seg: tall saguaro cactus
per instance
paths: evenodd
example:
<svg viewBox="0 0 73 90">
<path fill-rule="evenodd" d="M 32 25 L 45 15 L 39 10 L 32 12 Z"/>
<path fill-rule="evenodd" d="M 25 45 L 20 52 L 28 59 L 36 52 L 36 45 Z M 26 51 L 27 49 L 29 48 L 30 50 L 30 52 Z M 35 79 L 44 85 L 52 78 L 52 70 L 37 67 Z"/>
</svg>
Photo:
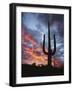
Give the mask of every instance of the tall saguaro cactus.
<svg viewBox="0 0 73 90">
<path fill-rule="evenodd" d="M 51 44 L 50 31 L 50 25 L 48 21 L 48 53 L 45 49 L 45 34 L 44 34 L 43 47 L 43 51 L 47 56 L 48 54 L 48 65 L 51 66 L 51 59 L 54 54 L 55 54 L 56 50 L 56 42 L 55 33 L 53 37 L 54 39 L 54 49 L 51 49 Z"/>
</svg>

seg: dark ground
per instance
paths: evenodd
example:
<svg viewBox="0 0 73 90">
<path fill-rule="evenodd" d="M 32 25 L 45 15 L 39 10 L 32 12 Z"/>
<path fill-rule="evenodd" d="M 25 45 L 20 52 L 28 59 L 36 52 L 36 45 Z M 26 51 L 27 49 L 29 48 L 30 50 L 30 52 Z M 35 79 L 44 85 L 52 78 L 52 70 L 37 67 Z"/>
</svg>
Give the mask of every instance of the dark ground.
<svg viewBox="0 0 73 90">
<path fill-rule="evenodd" d="M 51 76 L 64 75 L 64 68 L 56 68 L 50 67 L 47 65 L 48 66 L 43 66 L 41 67 L 32 65 L 22 64 L 22 77 L 28 77 L 41 76 Z"/>
</svg>

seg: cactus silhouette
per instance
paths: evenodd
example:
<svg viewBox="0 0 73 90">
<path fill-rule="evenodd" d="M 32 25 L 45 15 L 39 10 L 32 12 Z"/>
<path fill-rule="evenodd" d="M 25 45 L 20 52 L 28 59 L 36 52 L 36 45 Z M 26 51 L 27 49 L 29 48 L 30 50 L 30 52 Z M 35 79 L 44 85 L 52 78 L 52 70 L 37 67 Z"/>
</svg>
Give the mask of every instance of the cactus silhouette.
<svg viewBox="0 0 73 90">
<path fill-rule="evenodd" d="M 48 21 L 48 53 L 45 49 L 45 35 L 44 33 L 43 46 L 43 51 L 47 56 L 48 54 L 48 65 L 51 66 L 51 59 L 54 54 L 55 54 L 56 50 L 56 42 L 55 33 L 53 37 L 54 39 L 54 49 L 51 49 L 51 45 L 50 32 L 50 25 Z"/>
</svg>

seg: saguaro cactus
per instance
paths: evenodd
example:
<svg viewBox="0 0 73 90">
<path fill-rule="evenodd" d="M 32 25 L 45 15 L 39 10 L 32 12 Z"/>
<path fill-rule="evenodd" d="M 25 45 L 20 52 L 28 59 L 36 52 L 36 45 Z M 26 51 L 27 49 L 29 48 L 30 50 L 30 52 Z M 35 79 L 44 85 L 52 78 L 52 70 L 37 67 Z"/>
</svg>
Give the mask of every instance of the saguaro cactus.
<svg viewBox="0 0 73 90">
<path fill-rule="evenodd" d="M 55 33 L 53 37 L 54 37 L 54 49 L 51 49 L 51 45 L 50 32 L 50 25 L 48 21 L 48 53 L 45 49 L 45 35 L 44 33 L 43 46 L 43 51 L 47 56 L 48 54 L 48 65 L 51 66 L 51 59 L 54 54 L 55 54 L 56 50 L 56 42 Z"/>
</svg>

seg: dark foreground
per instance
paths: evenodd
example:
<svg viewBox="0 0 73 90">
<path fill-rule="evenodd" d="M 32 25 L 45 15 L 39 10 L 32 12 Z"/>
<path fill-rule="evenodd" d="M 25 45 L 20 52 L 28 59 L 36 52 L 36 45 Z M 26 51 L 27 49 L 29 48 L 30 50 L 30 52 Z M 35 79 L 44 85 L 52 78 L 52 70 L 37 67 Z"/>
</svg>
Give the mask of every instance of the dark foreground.
<svg viewBox="0 0 73 90">
<path fill-rule="evenodd" d="M 51 76 L 60 75 L 64 75 L 64 68 L 58 68 L 60 69 L 51 67 L 48 66 L 45 66 L 39 67 L 25 64 L 22 64 L 22 77 L 28 77 L 41 76 Z"/>
</svg>

